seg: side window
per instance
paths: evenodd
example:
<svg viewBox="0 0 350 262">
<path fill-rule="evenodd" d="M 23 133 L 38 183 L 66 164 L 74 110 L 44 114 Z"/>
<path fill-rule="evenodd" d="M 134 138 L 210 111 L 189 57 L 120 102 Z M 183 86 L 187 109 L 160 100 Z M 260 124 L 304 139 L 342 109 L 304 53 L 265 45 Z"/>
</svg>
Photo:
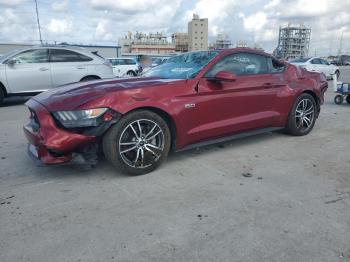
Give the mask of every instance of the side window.
<svg viewBox="0 0 350 262">
<path fill-rule="evenodd" d="M 322 64 L 320 59 L 316 58 L 311 60 L 311 64 Z"/>
<path fill-rule="evenodd" d="M 124 59 L 117 59 L 116 62 L 117 60 L 117 65 L 125 65 Z"/>
<path fill-rule="evenodd" d="M 128 59 L 124 61 L 127 63 L 125 64 L 130 65 L 135 65 L 136 63 L 137 62 L 131 59 Z"/>
<path fill-rule="evenodd" d="M 51 49 L 50 52 L 50 62 L 85 62 L 90 61 L 93 59 L 91 58 L 76 52 L 68 50 L 60 49 Z"/>
<path fill-rule="evenodd" d="M 326 60 L 322 59 L 320 59 L 321 63 L 324 65 L 329 65 L 329 64 Z"/>
<path fill-rule="evenodd" d="M 238 53 L 226 57 L 221 60 L 211 68 L 209 72 L 206 75 L 206 77 L 214 77 L 216 73 L 221 71 L 225 71 L 233 73 L 237 75 L 249 75 L 264 74 L 268 73 L 267 57 L 260 55 L 253 54 L 247 53 Z"/>
<path fill-rule="evenodd" d="M 118 64 L 118 60 L 114 59 L 110 59 L 112 60 L 109 60 L 113 66 L 119 65 Z"/>
<path fill-rule="evenodd" d="M 268 58 L 266 59 L 268 59 L 268 63 L 269 67 L 271 73 L 279 73 L 284 71 L 285 67 L 285 65 L 281 62 L 277 60 L 270 57 Z"/>
<path fill-rule="evenodd" d="M 39 63 L 43 63 L 48 62 L 48 49 L 38 49 L 34 50 L 31 50 L 25 51 L 12 58 L 18 61 L 16 62 L 19 64 Z"/>
</svg>

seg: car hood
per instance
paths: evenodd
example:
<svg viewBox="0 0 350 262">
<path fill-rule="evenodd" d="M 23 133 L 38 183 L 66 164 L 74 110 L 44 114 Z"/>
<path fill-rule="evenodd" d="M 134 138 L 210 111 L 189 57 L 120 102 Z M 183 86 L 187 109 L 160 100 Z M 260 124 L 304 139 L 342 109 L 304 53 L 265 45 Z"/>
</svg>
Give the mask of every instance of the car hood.
<svg viewBox="0 0 350 262">
<path fill-rule="evenodd" d="M 114 92 L 119 92 L 132 89 L 151 87 L 165 85 L 182 80 L 174 79 L 163 79 L 151 77 L 149 78 L 139 77 L 141 78 L 128 78 L 118 79 L 98 80 L 87 82 L 81 82 L 65 85 L 42 93 L 32 98 L 44 106 L 50 111 L 67 110 L 74 110 L 96 99 L 104 97 Z"/>
</svg>

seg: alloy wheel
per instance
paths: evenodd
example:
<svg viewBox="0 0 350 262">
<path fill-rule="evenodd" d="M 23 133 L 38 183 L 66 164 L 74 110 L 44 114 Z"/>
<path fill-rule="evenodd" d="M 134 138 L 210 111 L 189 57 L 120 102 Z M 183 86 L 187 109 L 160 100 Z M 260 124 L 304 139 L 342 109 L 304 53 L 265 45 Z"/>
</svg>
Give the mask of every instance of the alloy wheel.
<svg viewBox="0 0 350 262">
<path fill-rule="evenodd" d="M 305 132 L 309 130 L 312 126 L 315 115 L 315 110 L 313 102 L 309 99 L 307 98 L 303 98 L 305 99 L 300 100 L 296 108 L 295 115 L 296 126 L 300 131 Z"/>
<path fill-rule="evenodd" d="M 136 168 L 144 168 L 148 167 L 152 165 L 159 160 L 163 152 L 164 148 L 164 133 L 158 124 L 151 120 L 145 119 L 140 119 L 131 123 L 124 128 L 120 137 L 119 142 L 119 152 L 120 156 L 125 163 L 131 167 Z"/>
</svg>

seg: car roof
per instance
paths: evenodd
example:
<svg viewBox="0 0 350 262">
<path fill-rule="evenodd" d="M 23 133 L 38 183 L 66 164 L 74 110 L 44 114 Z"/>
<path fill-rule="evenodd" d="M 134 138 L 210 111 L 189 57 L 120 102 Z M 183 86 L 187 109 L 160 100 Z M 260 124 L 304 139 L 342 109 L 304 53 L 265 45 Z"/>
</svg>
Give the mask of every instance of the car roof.
<svg viewBox="0 0 350 262">
<path fill-rule="evenodd" d="M 134 58 L 126 58 L 122 57 L 118 57 L 116 58 L 106 58 L 109 59 L 113 59 L 117 60 L 118 59 L 122 59 L 135 60 Z"/>
</svg>

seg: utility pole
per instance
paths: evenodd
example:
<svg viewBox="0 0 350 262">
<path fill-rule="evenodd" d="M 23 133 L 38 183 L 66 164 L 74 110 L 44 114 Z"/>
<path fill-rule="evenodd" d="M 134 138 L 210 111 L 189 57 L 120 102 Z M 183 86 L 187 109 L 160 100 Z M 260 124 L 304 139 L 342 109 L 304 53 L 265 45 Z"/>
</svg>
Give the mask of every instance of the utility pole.
<svg viewBox="0 0 350 262">
<path fill-rule="evenodd" d="M 37 0 L 34 0 L 35 2 L 36 11 L 37 21 L 39 35 L 40 39 L 40 43 L 42 44 L 43 43 L 42 38 L 40 24 L 39 15 L 38 11 Z"/>
</svg>

